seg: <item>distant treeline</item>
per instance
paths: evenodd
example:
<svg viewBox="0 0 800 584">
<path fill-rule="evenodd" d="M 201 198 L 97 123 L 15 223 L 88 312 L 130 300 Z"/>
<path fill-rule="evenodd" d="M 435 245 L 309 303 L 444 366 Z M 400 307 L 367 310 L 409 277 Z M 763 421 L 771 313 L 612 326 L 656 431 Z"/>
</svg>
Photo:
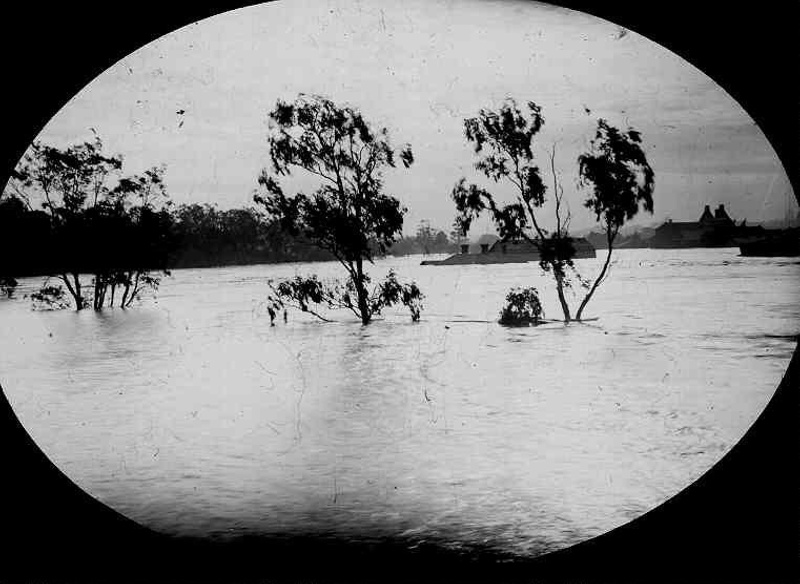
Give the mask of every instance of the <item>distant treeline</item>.
<svg viewBox="0 0 800 584">
<path fill-rule="evenodd" d="M 427 220 L 422 220 L 418 225 L 415 235 L 403 237 L 392 245 L 389 250 L 390 254 L 396 256 L 419 254 L 426 254 L 455 253 L 464 237 L 454 228 L 449 236 L 444 231 L 433 228 Z"/>
<path fill-rule="evenodd" d="M 151 213 L 152 224 L 147 239 L 156 245 L 159 258 L 146 267 L 187 268 L 286 262 L 325 261 L 334 259 L 329 253 L 312 245 L 301 237 L 286 232 L 277 221 L 269 221 L 264 214 L 253 208 L 222 210 L 213 205 L 197 203 L 166 207 Z M 29 208 L 19 197 L 9 196 L 0 201 L 0 261 L 3 274 L 18 277 L 46 275 L 73 269 L 90 273 L 94 271 L 94 266 L 73 265 L 86 262 L 97 263 L 99 255 L 124 253 L 125 249 L 132 247 L 141 255 L 143 242 L 137 242 L 137 234 L 120 222 L 114 223 L 107 217 L 83 217 L 80 222 L 73 221 L 73 227 L 65 234 L 46 211 Z M 447 253 L 455 250 L 456 246 L 443 231 L 436 231 L 423 222 L 414 236 L 404 237 L 391 246 L 389 253 L 396 256 L 412 254 Z"/>
<path fill-rule="evenodd" d="M 72 305 L 77 309 L 131 306 L 145 289 L 157 290 L 163 276 L 175 268 L 205 267 L 264 263 L 342 260 L 341 249 L 348 235 L 361 233 L 348 227 L 320 245 L 317 232 L 293 221 L 301 209 L 281 197 L 279 202 L 288 204 L 285 214 L 272 207 L 222 210 L 212 204 L 175 204 L 169 197 L 164 181 L 165 166 L 155 166 L 139 174 L 123 174 L 123 157 L 105 154 L 101 138 L 62 148 L 35 141 L 13 171 L 0 197 L 0 296 L 13 297 L 18 277 L 44 276 L 41 288 L 30 296 L 36 308 L 57 309 Z M 428 222 L 421 222 L 415 237 L 395 241 L 402 229 L 402 213 L 398 212 L 389 232 L 366 234 L 358 241 L 370 258 L 389 253 L 431 253 L 448 250 L 448 236 L 431 228 Z M 323 209 L 318 218 L 323 229 L 333 218 Z"/>
<path fill-rule="evenodd" d="M 189 204 L 153 213 L 160 220 L 156 239 L 161 259 L 154 264 L 169 268 L 200 267 L 257 263 L 325 260 L 332 259 L 327 253 L 283 232 L 279 225 L 270 222 L 254 209 L 221 210 L 211 205 Z M 110 225 L 103 229 L 97 220 L 91 225 L 88 217 L 68 233 L 61 233 L 46 211 L 28 209 L 19 198 L 11 197 L 0 202 L 0 236 L 3 252 L 3 272 L 18 277 L 44 275 L 63 271 L 65 263 L 97 262 L 96 254 L 104 250 L 111 253 L 127 246 L 126 234 Z M 61 252 L 65 244 L 75 252 L 74 258 Z"/>
</svg>

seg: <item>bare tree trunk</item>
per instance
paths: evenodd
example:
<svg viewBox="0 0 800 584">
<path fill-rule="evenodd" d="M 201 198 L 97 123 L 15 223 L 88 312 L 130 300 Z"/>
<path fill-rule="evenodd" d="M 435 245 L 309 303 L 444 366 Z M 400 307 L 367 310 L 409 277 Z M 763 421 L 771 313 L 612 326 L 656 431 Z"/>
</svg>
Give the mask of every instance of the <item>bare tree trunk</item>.
<svg viewBox="0 0 800 584">
<path fill-rule="evenodd" d="M 127 305 L 127 300 L 130 290 L 131 280 L 128 274 L 125 279 L 124 290 L 123 295 L 120 302 L 120 307 L 124 309 Z"/>
<path fill-rule="evenodd" d="M 60 278 L 65 284 L 70 294 L 73 298 L 75 300 L 78 311 L 80 308 L 80 303 L 77 296 L 75 291 L 68 278 L 66 274 L 61 274 Z"/>
<path fill-rule="evenodd" d="M 76 296 L 76 301 L 78 305 L 77 310 L 83 309 L 85 304 L 84 300 L 82 296 L 80 280 L 78 274 L 73 274 Z"/>
<path fill-rule="evenodd" d="M 360 257 L 356 262 L 356 279 L 355 283 L 358 299 L 358 306 L 363 326 L 369 324 L 371 320 L 371 316 L 367 300 L 368 293 L 364 285 L 363 279 L 363 261 Z"/>
<path fill-rule="evenodd" d="M 80 310 L 84 307 L 81 292 L 79 276 L 73 273 L 74 285 L 70 280 L 67 274 L 63 274 L 58 277 L 65 283 L 70 294 L 74 299 L 76 306 L 76 310 Z"/>
<path fill-rule="evenodd" d="M 557 287 L 557 292 L 559 300 L 564 316 L 565 322 L 568 323 L 571 321 L 571 316 L 569 307 L 564 293 L 563 276 L 559 274 L 555 274 L 555 276 Z M 554 270 L 555 273 L 555 267 Z"/>
<path fill-rule="evenodd" d="M 102 276 L 96 273 L 94 281 L 93 304 L 93 309 L 96 311 L 100 310 L 102 303 L 101 289 L 102 287 Z"/>
<path fill-rule="evenodd" d="M 140 272 L 136 272 L 135 277 L 133 282 L 133 286 L 126 304 L 122 306 L 125 308 L 129 307 L 135 299 L 139 291 L 139 284 Z M 132 274 L 129 274 L 129 281 L 132 276 Z"/>
<path fill-rule="evenodd" d="M 114 281 L 111 286 L 111 296 L 110 300 L 109 307 L 113 307 L 115 297 L 116 281 Z"/>
<path fill-rule="evenodd" d="M 99 309 L 103 308 L 105 304 L 105 299 L 107 288 L 107 283 L 104 277 L 101 281 L 100 294 Z"/>
<path fill-rule="evenodd" d="M 589 291 L 582 301 L 576 314 L 576 320 L 580 321 L 585 307 L 588 303 L 594 293 L 605 276 L 611 260 L 613 244 L 613 237 L 609 237 L 607 254 L 605 262 L 598 277 L 597 277 Z"/>
</svg>

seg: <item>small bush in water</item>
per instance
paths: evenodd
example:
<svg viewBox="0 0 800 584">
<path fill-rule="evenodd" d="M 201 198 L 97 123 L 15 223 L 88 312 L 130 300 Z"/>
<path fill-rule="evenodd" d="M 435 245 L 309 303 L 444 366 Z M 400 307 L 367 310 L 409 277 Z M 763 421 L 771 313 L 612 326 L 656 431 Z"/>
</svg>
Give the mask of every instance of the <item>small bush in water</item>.
<svg viewBox="0 0 800 584">
<path fill-rule="evenodd" d="M 320 312 L 320 308 L 337 309 L 348 309 L 360 318 L 367 313 L 371 316 L 381 315 L 382 309 L 396 305 L 402 305 L 408 307 L 413 322 L 419 321 L 424 296 L 414 281 L 403 284 L 398 281 L 395 273 L 391 270 L 385 279 L 373 287 L 366 297 L 360 297 L 352 279 L 342 282 L 338 280 L 323 282 L 315 275 L 274 282 L 269 282 L 271 293 L 268 299 L 268 309 L 273 326 L 278 312 L 283 311 L 285 321 L 287 307 L 294 307 L 303 312 L 309 313 L 324 321 L 329 321 Z M 371 278 L 363 273 L 361 280 L 365 286 L 370 284 Z"/>
<path fill-rule="evenodd" d="M 514 288 L 510 290 L 506 297 L 506 303 L 501 312 L 499 323 L 503 325 L 512 326 L 521 326 L 538 325 L 541 321 L 544 315 L 541 303 L 538 296 L 538 291 L 532 287 L 527 288 Z"/>
<path fill-rule="evenodd" d="M 37 310 L 57 310 L 69 307 L 69 301 L 62 286 L 58 285 L 45 285 L 39 291 L 35 292 L 30 295 L 33 304 L 33 308 Z"/>
<path fill-rule="evenodd" d="M 0 275 L 0 297 L 4 297 L 11 298 L 18 284 L 17 280 L 13 277 Z"/>
</svg>

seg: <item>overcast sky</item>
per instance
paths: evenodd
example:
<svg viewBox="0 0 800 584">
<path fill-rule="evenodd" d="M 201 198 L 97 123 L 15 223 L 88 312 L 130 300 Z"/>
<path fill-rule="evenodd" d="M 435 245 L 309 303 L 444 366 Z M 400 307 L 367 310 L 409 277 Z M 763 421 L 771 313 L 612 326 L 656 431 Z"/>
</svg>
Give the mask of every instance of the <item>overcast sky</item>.
<svg viewBox="0 0 800 584">
<path fill-rule="evenodd" d="M 267 161 L 267 114 L 278 99 L 293 100 L 299 92 L 321 94 L 358 108 L 373 125 L 387 127 L 395 144 L 411 143 L 417 163 L 409 170 L 388 170 L 386 188 L 409 208 L 404 231 L 411 232 L 421 218 L 448 230 L 455 212 L 448 193 L 461 175 L 478 182 L 472 150 L 463 137 L 463 119 L 512 95 L 521 103 L 532 99 L 544 109 L 545 125 L 536 142 L 545 168 L 545 150 L 557 143 L 557 162 L 572 210 L 574 230 L 591 226 L 592 217 L 580 204 L 585 195 L 576 189 L 578 154 L 587 147 L 599 116 L 621 127 L 631 125 L 642 132 L 648 157 L 656 173 L 655 212 L 637 223 L 698 219 L 704 205 L 724 203 L 734 218 L 756 222 L 784 217 L 788 205 L 796 213 L 791 187 L 775 153 L 751 118 L 715 83 L 681 58 L 631 31 L 581 13 L 530 2 L 475 0 L 376 0 L 285 0 L 225 13 L 178 30 L 125 57 L 82 90 L 46 126 L 38 139 L 62 145 L 90 139 L 93 127 L 103 139 L 108 151 L 124 155 L 126 172 L 137 172 L 154 165 L 166 163 L 169 192 L 176 202 L 211 202 L 224 208 L 251 205 L 256 176 Z M 297 181 L 294 186 L 310 190 L 314 181 Z M 480 220 L 475 230 L 490 231 L 489 221 Z M 495 187 L 501 197 L 512 192 Z"/>
</svg>

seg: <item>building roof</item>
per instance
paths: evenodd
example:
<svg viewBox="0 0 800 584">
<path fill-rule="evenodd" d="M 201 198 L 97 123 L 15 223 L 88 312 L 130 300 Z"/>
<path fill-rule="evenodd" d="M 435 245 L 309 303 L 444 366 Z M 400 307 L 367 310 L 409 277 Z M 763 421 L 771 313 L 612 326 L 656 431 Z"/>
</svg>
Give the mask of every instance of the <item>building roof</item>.
<svg viewBox="0 0 800 584">
<path fill-rule="evenodd" d="M 699 229 L 702 225 L 698 222 L 680 222 L 669 220 L 664 223 L 656 228 L 656 230 L 664 228 L 690 229 Z"/>
<path fill-rule="evenodd" d="M 491 234 L 482 234 L 475 242 L 476 245 L 482 245 L 486 244 L 491 245 L 500 239 L 497 235 Z"/>
</svg>

